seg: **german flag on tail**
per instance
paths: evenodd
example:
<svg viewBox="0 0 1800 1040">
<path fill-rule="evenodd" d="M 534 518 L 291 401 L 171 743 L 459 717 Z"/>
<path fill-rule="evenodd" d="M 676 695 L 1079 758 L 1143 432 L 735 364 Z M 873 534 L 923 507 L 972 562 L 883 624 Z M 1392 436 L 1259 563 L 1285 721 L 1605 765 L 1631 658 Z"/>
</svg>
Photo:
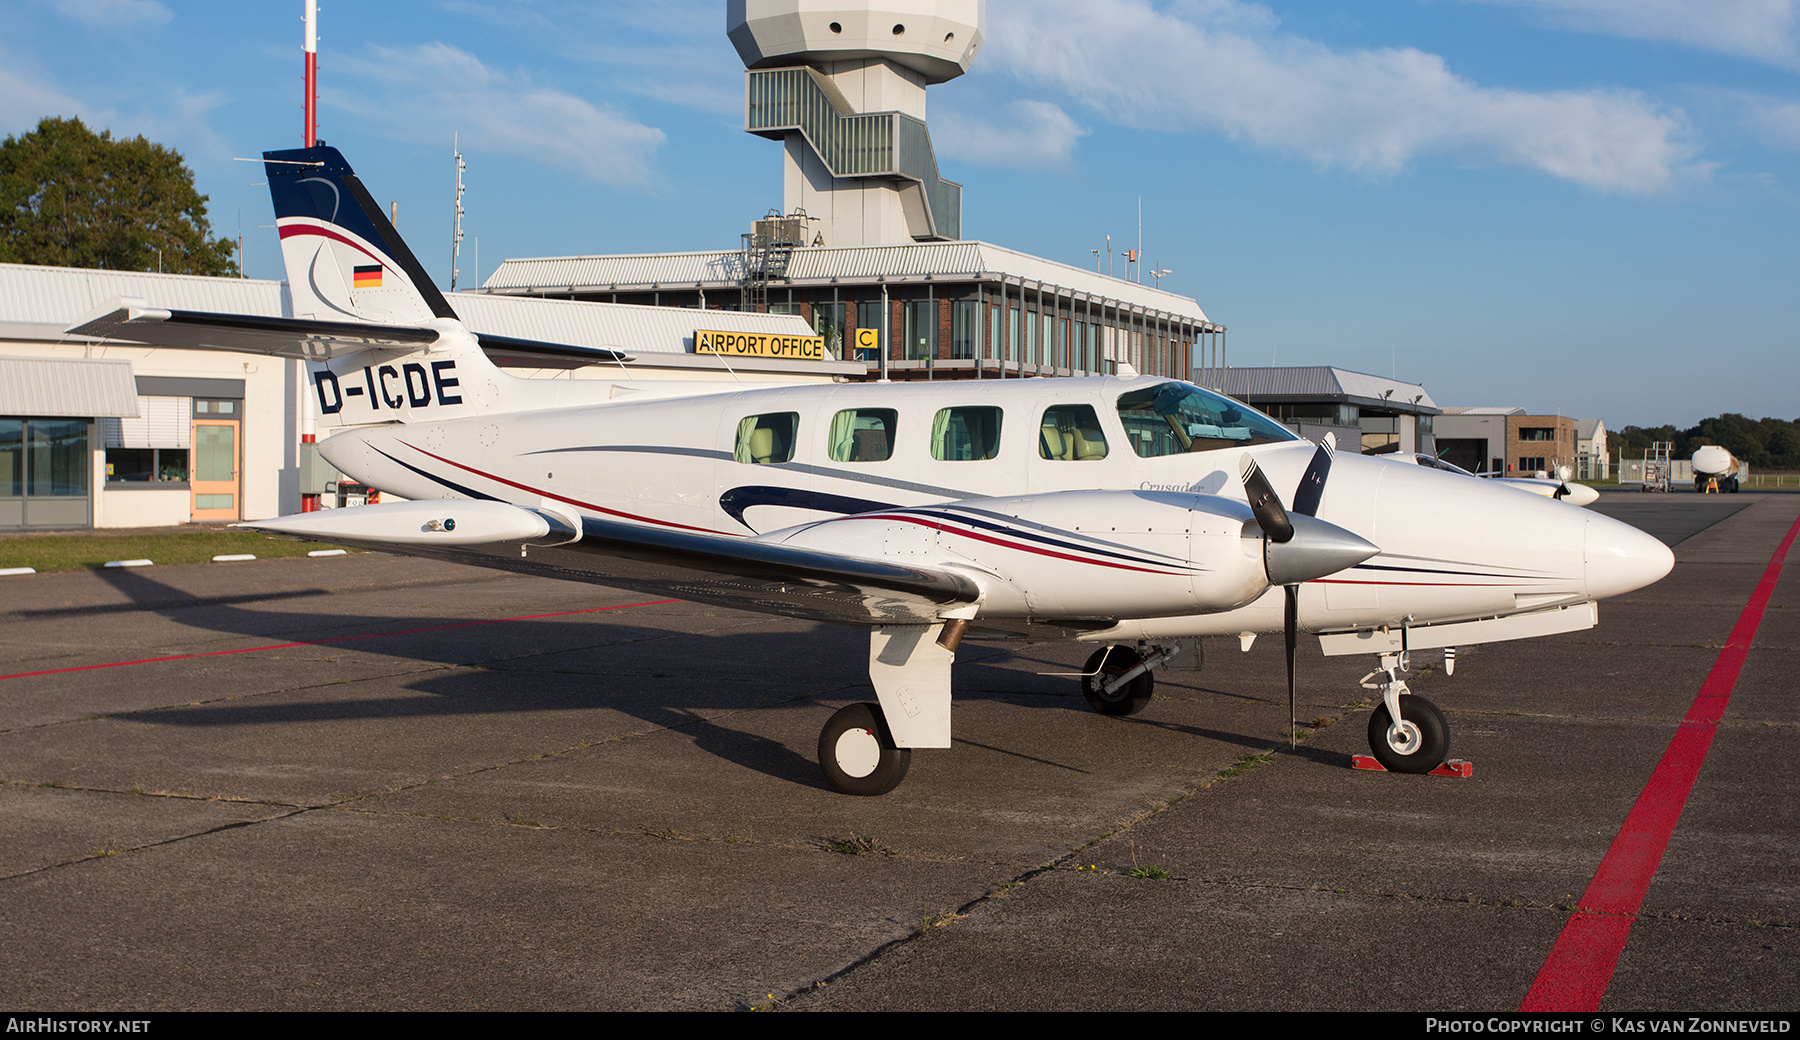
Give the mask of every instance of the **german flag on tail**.
<svg viewBox="0 0 1800 1040">
<path fill-rule="evenodd" d="M 382 286 L 382 264 L 358 265 L 353 268 L 353 286 L 358 289 L 369 288 L 378 288 Z"/>
</svg>

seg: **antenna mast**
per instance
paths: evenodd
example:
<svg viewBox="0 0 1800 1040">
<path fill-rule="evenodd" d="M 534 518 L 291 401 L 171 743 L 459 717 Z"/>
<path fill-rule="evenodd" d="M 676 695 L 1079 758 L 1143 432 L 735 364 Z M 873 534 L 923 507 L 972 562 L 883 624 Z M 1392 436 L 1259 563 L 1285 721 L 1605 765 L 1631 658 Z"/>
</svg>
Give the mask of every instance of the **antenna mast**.
<svg viewBox="0 0 1800 1040">
<path fill-rule="evenodd" d="M 457 290 L 460 253 L 460 245 L 463 239 L 462 220 L 464 214 L 463 199 L 464 192 L 463 175 L 466 165 L 459 149 L 459 132 L 453 139 L 453 153 L 455 168 L 455 187 L 453 221 L 452 266 L 450 285 L 452 293 Z"/>
</svg>

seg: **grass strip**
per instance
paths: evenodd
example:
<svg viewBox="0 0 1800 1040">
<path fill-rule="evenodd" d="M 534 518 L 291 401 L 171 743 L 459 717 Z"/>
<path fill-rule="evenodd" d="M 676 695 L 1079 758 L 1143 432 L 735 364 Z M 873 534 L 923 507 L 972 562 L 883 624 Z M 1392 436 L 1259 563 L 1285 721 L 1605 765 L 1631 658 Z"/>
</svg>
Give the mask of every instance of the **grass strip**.
<svg viewBox="0 0 1800 1040">
<path fill-rule="evenodd" d="M 32 567 L 41 573 L 100 568 L 110 561 L 147 558 L 159 565 L 208 562 L 216 555 L 253 554 L 259 559 L 304 556 L 310 551 L 332 547 L 318 542 L 301 542 L 250 531 L 197 530 L 186 532 L 14 536 L 0 539 L 0 567 Z"/>
</svg>

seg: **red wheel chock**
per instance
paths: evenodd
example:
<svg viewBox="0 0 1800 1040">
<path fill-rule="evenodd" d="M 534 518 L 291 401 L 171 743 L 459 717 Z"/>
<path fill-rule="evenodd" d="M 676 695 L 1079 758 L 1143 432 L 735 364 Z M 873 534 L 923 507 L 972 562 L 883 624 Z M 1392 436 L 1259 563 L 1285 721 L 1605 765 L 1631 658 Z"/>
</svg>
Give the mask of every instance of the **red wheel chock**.
<svg viewBox="0 0 1800 1040">
<path fill-rule="evenodd" d="M 1430 771 L 1428 775 L 1464 778 L 1471 778 L 1473 769 L 1471 761 L 1459 759 L 1451 759 Z M 1353 768 L 1362 770 L 1387 771 L 1373 756 L 1357 754 L 1353 756 Z"/>
</svg>

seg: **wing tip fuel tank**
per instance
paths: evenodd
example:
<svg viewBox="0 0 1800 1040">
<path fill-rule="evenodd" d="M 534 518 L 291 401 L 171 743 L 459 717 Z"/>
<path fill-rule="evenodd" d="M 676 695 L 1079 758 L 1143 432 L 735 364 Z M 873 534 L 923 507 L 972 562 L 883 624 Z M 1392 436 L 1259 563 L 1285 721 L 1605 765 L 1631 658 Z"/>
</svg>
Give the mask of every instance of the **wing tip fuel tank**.
<svg viewBox="0 0 1800 1040">
<path fill-rule="evenodd" d="M 470 546 L 545 537 L 552 529 L 550 522 L 536 511 L 500 502 L 463 500 L 436 500 L 400 502 L 325 510 L 233 525 L 319 541 L 369 542 L 399 545 Z"/>
</svg>

